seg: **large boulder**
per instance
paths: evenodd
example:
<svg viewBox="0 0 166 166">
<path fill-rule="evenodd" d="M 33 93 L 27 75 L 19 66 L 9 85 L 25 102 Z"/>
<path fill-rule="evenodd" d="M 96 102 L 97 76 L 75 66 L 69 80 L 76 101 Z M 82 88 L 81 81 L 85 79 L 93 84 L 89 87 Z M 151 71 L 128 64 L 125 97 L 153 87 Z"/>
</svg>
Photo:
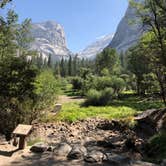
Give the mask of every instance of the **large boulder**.
<svg viewBox="0 0 166 166">
<path fill-rule="evenodd" d="M 118 155 L 116 154 L 108 153 L 106 154 L 107 156 L 107 160 L 105 161 L 109 162 L 110 165 L 122 166 L 126 166 L 131 165 L 131 161 L 132 162 L 130 158 L 125 156 Z"/>
<path fill-rule="evenodd" d="M 136 161 L 131 165 L 134 166 L 157 166 L 157 165 L 152 163 L 140 161 Z"/>
<path fill-rule="evenodd" d="M 68 159 L 80 159 L 84 157 L 87 153 L 87 151 L 85 147 L 81 145 L 74 145 L 72 149 L 68 155 L 68 157 L 67 155 Z"/>
<path fill-rule="evenodd" d="M 136 117 L 135 119 L 136 123 L 137 121 L 136 130 L 139 132 L 144 134 L 148 136 L 152 136 L 153 135 L 157 132 L 161 130 L 164 130 L 166 127 L 165 128 L 166 120 L 166 108 L 162 108 L 164 109 L 153 109 L 145 111 L 141 114 Z"/>
<path fill-rule="evenodd" d="M 100 163 L 104 160 L 106 159 L 105 153 L 104 155 L 101 151 L 97 151 L 95 150 L 91 152 L 86 155 L 84 159 L 86 162 L 93 163 Z"/>
<path fill-rule="evenodd" d="M 34 144 L 30 149 L 32 152 L 37 153 L 42 153 L 46 151 L 47 151 L 48 147 L 48 145 L 47 144 L 43 142 L 41 142 Z"/>
<path fill-rule="evenodd" d="M 66 157 L 72 149 L 72 148 L 69 144 L 65 143 L 61 143 L 59 144 L 55 147 L 54 152 L 57 156 Z"/>
</svg>

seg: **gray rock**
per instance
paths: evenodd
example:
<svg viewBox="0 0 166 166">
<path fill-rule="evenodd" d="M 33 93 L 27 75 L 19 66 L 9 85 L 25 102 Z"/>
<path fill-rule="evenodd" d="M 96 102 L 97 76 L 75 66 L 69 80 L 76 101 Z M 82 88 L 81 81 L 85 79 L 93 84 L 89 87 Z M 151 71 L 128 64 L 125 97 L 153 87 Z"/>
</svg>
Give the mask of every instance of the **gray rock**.
<svg viewBox="0 0 166 166">
<path fill-rule="evenodd" d="M 88 46 L 82 51 L 80 52 L 79 56 L 83 58 L 93 59 L 97 56 L 96 55 L 102 52 L 104 48 L 108 46 L 111 41 L 113 37 L 113 34 L 108 34 L 110 35 L 106 35 L 101 37 L 94 42 Z"/>
<path fill-rule="evenodd" d="M 140 161 L 136 161 L 131 165 L 134 166 L 158 166 L 155 164 L 146 162 Z"/>
<path fill-rule="evenodd" d="M 166 159 L 164 159 L 161 164 L 161 166 L 166 166 Z"/>
<path fill-rule="evenodd" d="M 48 145 L 47 144 L 43 142 L 41 142 L 34 144 L 30 149 L 32 152 L 37 153 L 42 153 L 46 151 L 47 151 L 48 147 Z"/>
<path fill-rule="evenodd" d="M 65 33 L 64 32 L 63 27 L 59 24 L 53 21 L 45 21 L 47 22 L 36 23 L 32 24 L 32 35 L 35 40 L 31 45 L 31 49 L 38 50 L 41 54 L 42 52 L 42 57 L 43 59 L 47 59 L 49 54 L 53 55 L 51 57 L 52 64 L 53 63 L 55 63 L 55 61 L 59 60 L 63 57 L 65 58 L 69 58 L 69 54 L 71 54 L 66 45 Z"/>
<path fill-rule="evenodd" d="M 136 44 L 140 38 L 142 34 L 142 25 L 138 19 L 138 18 L 134 9 L 129 5 L 129 6 L 126 12 L 124 17 L 122 19 L 119 24 L 116 32 L 114 36 L 114 37 L 110 43 L 109 47 L 117 49 L 119 53 L 120 52 L 122 51 L 124 52 L 130 47 Z M 135 0 L 138 2 L 142 2 L 144 0 Z M 135 23 L 131 24 L 132 21 L 135 21 Z"/>
<path fill-rule="evenodd" d="M 84 160 L 87 162 L 92 163 L 97 163 L 101 162 L 106 159 L 105 153 L 104 155 L 102 152 L 98 151 L 93 151 L 89 153 L 85 156 Z"/>
<path fill-rule="evenodd" d="M 80 159 L 84 157 L 87 153 L 87 151 L 85 147 L 81 145 L 75 145 L 70 152 L 67 157 L 70 159 Z"/>
<path fill-rule="evenodd" d="M 110 166 L 112 164 L 113 165 L 120 166 L 124 165 L 123 166 L 127 165 L 126 166 L 131 164 L 131 159 L 128 157 L 115 154 L 109 153 L 106 154 L 107 158 L 108 159 L 106 159 L 108 163 L 109 161 Z"/>
<path fill-rule="evenodd" d="M 140 130 L 142 134 L 143 132 L 145 135 L 152 136 L 156 133 L 161 129 L 164 130 L 164 126 L 162 125 L 165 125 L 166 121 L 166 108 L 162 109 L 153 109 L 145 111 L 141 114 L 135 118 L 136 123 L 137 121 L 136 129 L 139 134 Z"/>
<path fill-rule="evenodd" d="M 54 113 L 58 113 L 62 108 L 62 104 L 56 104 L 52 112 Z"/>
<path fill-rule="evenodd" d="M 72 149 L 72 148 L 69 144 L 65 143 L 60 143 L 62 144 L 58 144 L 56 148 L 54 149 L 54 153 L 59 156 L 64 156 L 65 158 L 68 154 Z"/>
</svg>

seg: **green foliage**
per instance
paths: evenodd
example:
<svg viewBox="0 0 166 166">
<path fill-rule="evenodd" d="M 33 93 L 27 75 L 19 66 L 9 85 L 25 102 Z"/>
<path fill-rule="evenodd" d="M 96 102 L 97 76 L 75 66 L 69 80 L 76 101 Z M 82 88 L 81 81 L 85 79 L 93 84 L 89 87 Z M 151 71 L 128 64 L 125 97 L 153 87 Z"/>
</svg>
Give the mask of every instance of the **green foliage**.
<svg viewBox="0 0 166 166">
<path fill-rule="evenodd" d="M 42 71 L 36 78 L 35 82 L 34 83 L 35 88 L 34 92 L 37 96 L 37 109 L 42 109 L 47 107 L 53 104 L 54 104 L 56 98 L 59 93 L 60 89 L 59 81 L 55 79 L 55 78 L 53 74 L 52 70 L 47 69 L 47 70 Z"/>
<path fill-rule="evenodd" d="M 153 162 L 159 162 L 159 163 L 164 159 L 166 158 L 166 132 L 161 133 L 157 134 L 156 135 L 149 139 L 148 143 L 146 147 L 147 155 L 148 155 L 148 159 L 153 160 Z"/>
<path fill-rule="evenodd" d="M 48 114 L 40 120 L 43 122 L 52 122 L 59 121 L 76 122 L 74 121 L 90 118 L 96 118 L 117 119 L 122 119 L 124 123 L 128 123 L 130 126 L 134 125 L 133 118 L 136 114 L 140 114 L 143 111 L 154 108 L 160 108 L 164 107 L 163 103 L 159 100 L 155 99 L 150 101 L 147 97 L 143 99 L 138 96 L 134 96 L 131 92 L 130 93 L 117 100 L 113 100 L 110 104 L 110 106 L 92 106 L 84 107 L 82 102 L 69 103 L 63 104 L 62 109 L 58 114 L 54 116 L 52 114 L 50 115 Z M 99 94 L 97 93 L 96 97 Z"/>
<path fill-rule="evenodd" d="M 37 143 L 42 142 L 43 142 L 42 138 L 37 138 L 39 137 L 35 138 L 31 140 L 30 139 L 27 143 L 28 146 L 31 146 Z"/>
<path fill-rule="evenodd" d="M 124 90 L 126 85 L 125 82 L 122 78 L 119 78 L 115 76 L 114 77 L 113 76 L 111 80 L 112 80 L 111 86 L 114 92 L 114 95 L 117 96 Z"/>
<path fill-rule="evenodd" d="M 87 97 L 86 95 L 87 99 L 85 103 L 85 105 L 89 105 L 98 106 L 102 103 L 100 103 L 101 96 L 101 92 L 94 89 L 89 90 L 87 93 Z"/>
<path fill-rule="evenodd" d="M 36 68 L 29 63 L 24 59 L 16 57 L 7 57 L 0 61 L 0 112 L 1 116 L 0 117 L 0 131 L 6 135 L 8 137 L 9 137 L 11 132 L 18 123 L 31 123 L 31 122 L 35 117 L 31 111 L 33 107 L 35 96 L 36 95 L 32 92 L 35 88 L 33 84 L 34 81 L 37 74 L 37 72 Z"/>
<path fill-rule="evenodd" d="M 72 89 L 75 90 L 81 90 L 81 89 L 83 85 L 83 79 L 80 77 L 74 77 L 72 78 L 71 79 Z"/>
<path fill-rule="evenodd" d="M 112 87 L 112 81 L 111 77 L 96 77 L 94 83 L 95 83 L 94 86 L 97 90 L 103 90 L 105 88 Z"/>
<path fill-rule="evenodd" d="M 166 106 L 166 23 L 165 25 L 166 19 L 166 14 L 165 1 L 161 0 L 145 0 L 145 2 L 144 3 L 136 2 L 133 0 L 131 0 L 131 4 L 135 9 L 138 17 L 146 29 L 146 32 L 141 40 L 140 44 L 144 53 L 146 57 L 149 61 L 149 65 L 151 66 L 151 71 L 155 73 L 158 82 L 160 87 L 160 93 L 164 103 L 165 103 Z"/>
<path fill-rule="evenodd" d="M 115 49 L 107 48 L 105 49 L 104 49 L 102 53 L 98 54 L 96 58 L 96 70 L 99 75 L 103 74 L 103 70 L 108 69 L 109 73 L 113 74 L 118 73 L 119 73 L 120 66 L 119 65 L 119 58 L 117 53 Z"/>
<path fill-rule="evenodd" d="M 81 107 L 79 103 L 67 103 L 63 105 L 62 110 L 57 116 L 48 115 L 42 119 L 40 119 L 44 122 L 51 122 L 60 121 L 75 122 L 75 121 L 90 118 L 96 118 L 96 117 L 108 119 L 124 119 L 126 118 L 132 120 L 132 118 L 136 112 L 135 110 L 129 107 L 121 106 L 116 107 L 112 106 L 94 107 L 95 106 L 85 107 Z"/>
<path fill-rule="evenodd" d="M 12 1 L 13 0 L 1 0 L 0 4 L 0 8 L 2 8 L 8 3 Z"/>
<path fill-rule="evenodd" d="M 98 91 L 94 89 L 89 90 L 86 97 L 87 97 L 87 100 L 85 101 L 85 105 L 100 106 L 108 105 L 110 103 L 114 96 L 113 91 L 113 89 L 111 88 L 105 88 L 104 90 Z"/>
</svg>

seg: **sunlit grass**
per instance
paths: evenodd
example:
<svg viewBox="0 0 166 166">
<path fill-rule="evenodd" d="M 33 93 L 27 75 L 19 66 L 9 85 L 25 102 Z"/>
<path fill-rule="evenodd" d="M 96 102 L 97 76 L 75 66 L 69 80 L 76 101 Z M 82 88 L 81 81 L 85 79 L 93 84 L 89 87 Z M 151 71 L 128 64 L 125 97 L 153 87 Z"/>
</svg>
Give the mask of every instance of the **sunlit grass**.
<svg viewBox="0 0 166 166">
<path fill-rule="evenodd" d="M 130 97 L 124 98 L 120 100 L 115 100 L 108 106 L 100 106 L 96 107 L 96 106 L 83 107 L 82 104 L 84 104 L 79 102 L 71 103 L 67 103 L 63 104 L 62 109 L 57 115 L 48 114 L 44 117 L 42 119 L 43 122 L 53 122 L 57 121 L 76 122 L 74 121 L 90 118 L 96 118 L 115 119 L 128 119 L 129 121 L 133 119 L 134 115 L 138 114 L 148 109 L 156 108 L 160 108 L 164 106 L 161 101 L 157 100 L 155 101 L 143 99 L 139 97 L 135 97 L 131 96 Z"/>
</svg>

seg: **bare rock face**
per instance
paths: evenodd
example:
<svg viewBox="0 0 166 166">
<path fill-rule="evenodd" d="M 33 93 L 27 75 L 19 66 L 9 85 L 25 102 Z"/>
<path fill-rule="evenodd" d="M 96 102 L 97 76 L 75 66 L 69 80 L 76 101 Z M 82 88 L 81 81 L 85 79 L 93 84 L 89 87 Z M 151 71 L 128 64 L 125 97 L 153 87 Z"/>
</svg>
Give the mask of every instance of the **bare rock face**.
<svg viewBox="0 0 166 166">
<path fill-rule="evenodd" d="M 106 35 L 99 38 L 94 42 L 86 47 L 86 48 L 79 53 L 79 56 L 82 58 L 94 59 L 96 56 L 98 54 L 102 52 L 104 48 L 108 46 L 111 41 L 113 37 L 113 34 L 108 34 L 110 35 Z"/>
<path fill-rule="evenodd" d="M 135 9 L 133 9 L 129 4 L 129 6 L 126 12 L 124 17 L 122 19 L 119 24 L 116 32 L 114 36 L 114 37 L 109 45 L 109 47 L 111 47 L 117 49 L 118 52 L 125 52 L 129 48 L 137 43 L 141 36 L 142 36 L 143 32 L 142 25 L 138 19 L 137 15 L 136 17 Z M 144 1 L 142 0 L 136 0 L 134 1 L 140 2 Z M 134 24 L 133 22 L 134 20 Z"/>
<path fill-rule="evenodd" d="M 166 120 L 166 108 L 162 109 L 154 109 L 148 110 L 144 112 L 135 118 L 135 119 L 137 122 L 136 130 L 141 130 L 142 132 L 140 133 L 144 133 L 150 136 L 154 135 L 157 132 L 161 130 L 162 130 L 166 131 L 166 126 L 165 128 Z"/>
<path fill-rule="evenodd" d="M 53 55 L 51 57 L 52 62 L 54 62 L 61 59 L 62 57 L 66 58 L 69 56 L 70 52 L 67 47 L 66 44 L 65 34 L 62 26 L 59 24 L 53 21 L 47 21 L 45 22 L 32 24 L 32 36 L 34 37 L 35 41 L 32 43 L 31 48 L 40 52 L 43 56 L 43 58 L 47 58 L 49 54 Z"/>
</svg>

